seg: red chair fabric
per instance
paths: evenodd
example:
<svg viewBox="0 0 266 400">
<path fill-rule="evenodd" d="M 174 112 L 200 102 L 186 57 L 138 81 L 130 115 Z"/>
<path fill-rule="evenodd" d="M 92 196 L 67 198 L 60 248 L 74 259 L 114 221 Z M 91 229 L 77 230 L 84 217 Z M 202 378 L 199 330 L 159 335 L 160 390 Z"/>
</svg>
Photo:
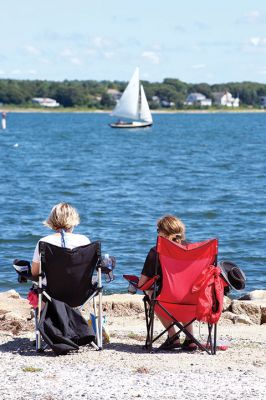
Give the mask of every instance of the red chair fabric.
<svg viewBox="0 0 266 400">
<path fill-rule="evenodd" d="M 124 278 L 139 290 L 144 291 L 151 290 L 155 282 L 159 279 L 159 275 L 157 275 L 151 278 L 144 284 L 140 286 L 138 286 L 139 279 L 140 278 L 135 275 L 123 275 L 123 279 Z"/>
<path fill-rule="evenodd" d="M 167 319 L 173 319 L 158 305 L 162 305 L 176 320 L 183 322 L 188 322 L 195 318 L 199 320 L 211 323 L 217 322 L 220 316 L 224 287 L 223 281 L 220 277 L 220 272 L 218 268 L 213 266 L 216 261 L 218 250 L 218 243 L 217 239 L 212 239 L 194 244 L 181 245 L 159 236 L 157 242 L 157 251 L 159 255 L 162 271 L 162 288 L 160 293 L 156 299 L 155 309 L 157 313 Z"/>
</svg>

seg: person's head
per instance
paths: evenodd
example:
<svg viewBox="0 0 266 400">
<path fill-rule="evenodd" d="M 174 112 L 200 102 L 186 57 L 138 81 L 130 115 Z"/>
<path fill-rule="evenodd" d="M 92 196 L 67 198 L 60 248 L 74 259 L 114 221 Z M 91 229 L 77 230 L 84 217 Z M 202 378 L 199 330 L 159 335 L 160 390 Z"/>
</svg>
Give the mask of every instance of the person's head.
<svg viewBox="0 0 266 400">
<path fill-rule="evenodd" d="M 160 218 L 157 222 L 157 229 L 158 235 L 159 235 L 173 241 L 180 243 L 185 240 L 185 226 L 181 220 L 172 215 L 167 215 Z"/>
<path fill-rule="evenodd" d="M 44 225 L 45 225 L 52 229 L 56 231 L 62 229 L 66 231 L 72 231 L 74 227 L 78 225 L 80 221 L 79 215 L 76 209 L 69 204 L 67 203 L 60 203 L 56 205 L 55 205 L 52 209 L 49 216 L 45 222 L 44 220 Z"/>
</svg>

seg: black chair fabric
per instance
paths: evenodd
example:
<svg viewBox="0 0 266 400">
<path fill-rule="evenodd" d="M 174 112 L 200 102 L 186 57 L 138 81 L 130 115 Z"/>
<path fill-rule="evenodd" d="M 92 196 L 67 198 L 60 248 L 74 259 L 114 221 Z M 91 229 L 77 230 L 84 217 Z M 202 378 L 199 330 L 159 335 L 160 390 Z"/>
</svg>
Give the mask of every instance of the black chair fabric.
<svg viewBox="0 0 266 400">
<path fill-rule="evenodd" d="M 63 248 L 41 241 L 39 246 L 42 263 L 42 271 L 44 272 L 47 279 L 47 286 L 46 291 L 51 297 L 67 304 L 72 307 L 77 307 L 85 303 L 88 298 L 95 292 L 96 286 L 92 282 L 92 277 L 97 265 L 100 255 L 100 242 L 94 242 L 90 244 L 72 249 Z"/>
<path fill-rule="evenodd" d="M 42 311 L 40 320 L 38 326 L 44 340 L 52 349 L 56 355 L 61 355 L 66 354 L 70 351 L 79 349 L 79 346 L 88 344 L 95 340 L 95 336 L 91 332 L 87 321 L 83 318 L 78 309 L 73 309 L 66 304 L 57 300 L 51 299 L 51 301 L 47 301 L 43 310 Z"/>
</svg>

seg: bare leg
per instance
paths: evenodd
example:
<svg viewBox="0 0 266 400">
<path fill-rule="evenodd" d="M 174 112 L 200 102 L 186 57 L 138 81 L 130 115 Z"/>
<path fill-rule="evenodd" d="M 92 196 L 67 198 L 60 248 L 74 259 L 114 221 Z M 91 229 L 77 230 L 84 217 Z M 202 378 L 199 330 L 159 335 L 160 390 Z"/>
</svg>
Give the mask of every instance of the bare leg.
<svg viewBox="0 0 266 400">
<path fill-rule="evenodd" d="M 167 328 L 171 325 L 172 322 L 167 319 L 166 319 L 161 316 L 157 314 L 156 314 L 158 318 L 164 327 Z M 171 327 L 168 331 L 168 336 L 171 337 L 175 335 L 176 334 L 176 330 L 174 325 L 173 327 Z M 174 343 L 180 343 L 179 339 L 176 339 Z"/>
<path fill-rule="evenodd" d="M 186 336 L 184 344 L 186 348 L 193 350 L 197 348 L 197 345 L 193 342 L 191 342 L 191 339 L 187 336 Z M 193 323 L 192 323 L 186 327 L 187 331 L 193 335 Z"/>
</svg>

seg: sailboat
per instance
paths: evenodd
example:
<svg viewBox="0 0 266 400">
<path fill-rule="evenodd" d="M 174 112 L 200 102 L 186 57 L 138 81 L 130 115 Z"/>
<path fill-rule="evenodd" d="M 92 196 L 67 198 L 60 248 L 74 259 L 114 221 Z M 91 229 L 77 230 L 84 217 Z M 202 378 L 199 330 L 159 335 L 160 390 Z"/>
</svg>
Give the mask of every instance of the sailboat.
<svg viewBox="0 0 266 400">
<path fill-rule="evenodd" d="M 140 83 L 139 76 L 139 68 L 136 68 L 126 88 L 116 106 L 110 115 L 120 118 L 125 118 L 131 120 L 129 121 L 120 119 L 116 122 L 109 125 L 113 128 L 138 128 L 151 126 L 153 122 L 152 117 L 147 100 L 143 87 Z"/>
</svg>

